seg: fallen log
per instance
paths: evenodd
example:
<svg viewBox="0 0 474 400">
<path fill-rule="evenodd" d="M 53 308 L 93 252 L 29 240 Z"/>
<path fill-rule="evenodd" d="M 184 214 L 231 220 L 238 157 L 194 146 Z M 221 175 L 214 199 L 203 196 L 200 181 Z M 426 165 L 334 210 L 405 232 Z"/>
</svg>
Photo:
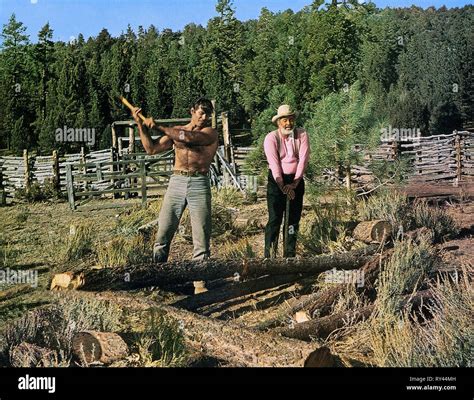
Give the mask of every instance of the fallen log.
<svg viewBox="0 0 474 400">
<path fill-rule="evenodd" d="M 127 344 L 124 341 L 118 334 L 109 332 L 84 331 L 74 334 L 72 341 L 72 349 L 73 353 L 81 363 L 87 365 L 98 362 L 104 364 L 109 364 L 113 362 L 127 357 L 129 352 Z"/>
<path fill-rule="evenodd" d="M 346 270 L 358 268 L 369 260 L 378 249 L 378 245 L 373 245 L 346 253 L 331 255 L 323 255 L 312 258 L 302 259 L 263 259 L 229 260 L 181 261 L 156 264 L 148 264 L 122 268 L 110 268 L 81 271 L 81 289 L 94 291 L 99 290 L 127 290 L 153 286 L 180 284 L 191 281 L 206 281 L 233 276 L 237 276 L 243 279 L 255 278 L 267 275 L 273 276 L 300 273 L 315 275 L 334 268 Z"/>
<path fill-rule="evenodd" d="M 275 329 L 274 332 L 286 337 L 288 337 L 306 341 L 315 338 L 325 339 L 334 331 L 343 327 L 348 319 L 354 323 L 355 323 L 367 318 L 371 315 L 374 309 L 374 305 L 372 304 L 357 310 L 348 312 L 342 312 L 293 325 L 289 327 Z"/>
<path fill-rule="evenodd" d="M 258 329 L 264 330 L 278 326 L 282 319 L 286 316 L 290 315 L 292 316 L 301 311 L 306 311 L 310 318 L 314 318 L 315 314 L 319 317 L 326 316 L 330 311 L 334 303 L 343 292 L 347 285 L 345 284 L 336 284 L 320 291 L 308 295 L 298 301 L 294 302 L 290 307 L 286 307 L 282 312 L 259 324 Z M 377 279 L 380 265 L 393 254 L 393 249 L 389 249 L 381 255 L 374 257 L 370 260 L 362 267 L 361 271 L 364 275 L 364 286 L 356 289 L 358 293 L 364 293 L 364 296 L 373 301 L 375 298 L 375 283 Z"/>
<path fill-rule="evenodd" d="M 273 306 L 280 304 L 289 298 L 296 296 L 300 288 L 300 284 L 296 283 L 294 284 L 286 284 L 256 294 L 252 294 L 226 303 L 220 303 L 217 305 L 212 305 L 199 310 L 202 315 L 211 316 L 211 317 L 225 320 L 238 318 L 250 312 L 259 311 L 264 310 Z"/>
<path fill-rule="evenodd" d="M 294 304 L 286 313 L 290 315 L 294 315 L 300 311 L 306 310 L 308 314 L 311 318 L 327 316 L 331 310 L 334 303 L 343 292 L 348 284 L 339 284 L 330 287 L 322 291 L 314 293 Z M 393 254 L 393 248 L 389 248 L 378 256 L 374 257 L 362 267 L 361 272 L 364 277 L 364 285 L 356 288 L 357 293 L 361 294 L 370 301 L 374 301 L 376 297 L 375 285 L 379 276 L 380 266 L 385 264 Z M 407 232 L 404 236 L 418 242 L 422 237 L 429 238 L 432 236 L 430 230 L 426 228 L 421 228 Z M 275 326 L 276 320 L 268 321 L 260 328 L 268 328 Z"/>
<path fill-rule="evenodd" d="M 371 304 L 354 311 L 346 311 L 301 323 L 288 327 L 275 329 L 273 332 L 281 334 L 283 336 L 307 341 L 313 338 L 326 339 L 332 332 L 345 326 L 348 320 L 355 323 L 370 317 L 375 308 L 375 304 Z M 404 303 L 413 307 L 419 307 L 426 301 L 432 298 L 432 294 L 431 290 L 418 291 L 415 295 L 404 296 Z"/>
<path fill-rule="evenodd" d="M 318 347 L 311 343 L 307 343 L 246 328 L 233 322 L 217 320 L 198 315 L 188 311 L 169 306 L 161 305 L 150 299 L 120 293 L 114 293 L 112 298 L 115 304 L 132 312 L 141 312 L 149 310 L 159 310 L 179 323 L 187 346 L 193 350 L 210 357 L 225 361 L 228 366 L 261 367 L 302 367 L 308 356 Z M 111 293 L 101 293 L 95 294 L 84 292 L 75 292 L 73 295 L 88 298 L 92 296 L 97 300 L 104 300 L 111 301 Z"/>
<path fill-rule="evenodd" d="M 173 304 L 173 306 L 183 308 L 192 311 L 194 311 L 202 307 L 217 303 L 223 302 L 230 299 L 239 297 L 258 292 L 262 290 L 273 288 L 286 283 L 293 283 L 302 277 L 296 274 L 292 274 L 290 275 L 283 275 L 263 277 L 253 280 L 242 282 L 234 282 L 216 289 L 185 298 Z"/>
<path fill-rule="evenodd" d="M 353 232 L 353 237 L 358 240 L 362 241 L 366 243 L 381 243 L 385 240 L 391 236 L 392 228 L 391 224 L 387 221 L 379 220 L 372 221 L 368 221 L 360 222 L 356 227 Z"/>
</svg>

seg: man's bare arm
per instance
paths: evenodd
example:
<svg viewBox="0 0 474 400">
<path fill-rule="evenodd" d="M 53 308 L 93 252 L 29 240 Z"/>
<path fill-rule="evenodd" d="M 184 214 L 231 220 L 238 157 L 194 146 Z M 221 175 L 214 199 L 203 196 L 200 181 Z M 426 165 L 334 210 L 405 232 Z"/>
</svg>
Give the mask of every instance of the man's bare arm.
<svg viewBox="0 0 474 400">
<path fill-rule="evenodd" d="M 139 132 L 141 141 L 145 150 L 147 154 L 152 155 L 156 154 L 172 149 L 173 145 L 173 141 L 169 137 L 165 135 L 161 137 L 156 140 L 153 140 L 149 133 L 144 131 L 143 127 L 139 123 L 138 128 Z"/>
<path fill-rule="evenodd" d="M 152 118 L 146 118 L 144 122 L 145 126 L 148 128 L 144 128 L 141 120 L 138 116 L 138 114 L 141 110 L 141 108 L 135 107 L 132 113 L 133 117 L 137 124 L 141 141 L 144 148 L 147 154 L 151 155 L 159 153 L 164 151 L 169 150 L 173 147 L 173 141 L 165 135 L 154 141 L 147 129 L 154 129 L 160 131 L 156 126 Z"/>
<path fill-rule="evenodd" d="M 186 130 L 182 128 L 177 127 L 177 128 L 159 126 L 159 130 L 161 131 L 169 138 L 176 142 L 183 143 L 188 145 L 201 146 L 206 146 L 212 144 L 216 142 L 218 138 L 217 132 L 214 128 L 207 127 L 199 131 L 192 131 Z"/>
</svg>

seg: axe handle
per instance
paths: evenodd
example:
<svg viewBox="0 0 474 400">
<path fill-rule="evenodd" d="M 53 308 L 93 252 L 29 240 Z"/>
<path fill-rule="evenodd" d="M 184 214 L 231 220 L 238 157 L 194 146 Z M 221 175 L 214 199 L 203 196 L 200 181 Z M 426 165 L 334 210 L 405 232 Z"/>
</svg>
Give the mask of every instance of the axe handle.
<svg viewBox="0 0 474 400">
<path fill-rule="evenodd" d="M 133 113 L 133 108 L 134 108 L 128 101 L 127 99 L 122 96 L 119 96 L 119 98 L 124 105 L 127 106 Z M 140 113 L 138 115 L 142 121 L 145 121 L 145 117 Z"/>
<path fill-rule="evenodd" d="M 284 225 L 283 246 L 283 257 L 287 258 L 288 254 L 288 249 L 289 229 L 289 221 L 290 203 L 290 199 L 288 195 L 286 197 L 286 205 L 284 219 Z"/>
</svg>

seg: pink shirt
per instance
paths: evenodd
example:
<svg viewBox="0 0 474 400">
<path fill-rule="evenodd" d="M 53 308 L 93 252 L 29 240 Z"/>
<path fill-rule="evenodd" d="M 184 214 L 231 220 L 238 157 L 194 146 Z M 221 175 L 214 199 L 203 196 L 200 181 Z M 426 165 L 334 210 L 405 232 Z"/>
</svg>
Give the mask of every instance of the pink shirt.
<svg viewBox="0 0 474 400">
<path fill-rule="evenodd" d="M 267 160 L 275 180 L 282 178 L 282 174 L 295 174 L 295 179 L 301 178 L 305 171 L 308 163 L 310 151 L 310 147 L 306 130 L 298 128 L 297 139 L 294 139 L 293 135 L 284 136 L 277 131 L 270 132 L 265 138 L 264 145 L 264 149 Z M 275 133 L 280 136 L 280 151 L 278 155 L 278 144 Z M 295 153 L 297 148 L 299 148 L 298 158 Z"/>
</svg>

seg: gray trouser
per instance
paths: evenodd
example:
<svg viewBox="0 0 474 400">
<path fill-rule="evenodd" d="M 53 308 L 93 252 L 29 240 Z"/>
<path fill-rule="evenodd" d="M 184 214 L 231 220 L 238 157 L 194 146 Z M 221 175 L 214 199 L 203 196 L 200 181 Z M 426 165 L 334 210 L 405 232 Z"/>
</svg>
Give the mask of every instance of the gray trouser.
<svg viewBox="0 0 474 400">
<path fill-rule="evenodd" d="M 193 260 L 202 260 L 210 257 L 211 217 L 211 195 L 209 178 L 206 176 L 197 176 L 189 177 L 177 175 L 172 175 L 161 208 L 159 218 L 158 230 L 153 251 L 153 256 L 154 262 L 166 262 L 169 256 L 170 244 L 179 225 L 180 219 L 186 207 L 189 207 L 190 216 L 194 249 L 193 256 Z"/>
</svg>

